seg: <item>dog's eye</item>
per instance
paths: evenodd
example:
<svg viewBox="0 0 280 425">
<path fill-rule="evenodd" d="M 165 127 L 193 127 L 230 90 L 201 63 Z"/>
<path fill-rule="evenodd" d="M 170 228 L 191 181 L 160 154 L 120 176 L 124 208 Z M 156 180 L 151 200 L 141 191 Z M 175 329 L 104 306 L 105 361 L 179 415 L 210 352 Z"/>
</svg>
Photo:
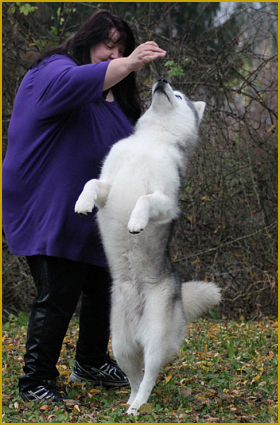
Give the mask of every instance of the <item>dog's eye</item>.
<svg viewBox="0 0 280 425">
<path fill-rule="evenodd" d="M 175 95 L 176 97 L 182 100 L 182 97 L 179 95 Z"/>
</svg>

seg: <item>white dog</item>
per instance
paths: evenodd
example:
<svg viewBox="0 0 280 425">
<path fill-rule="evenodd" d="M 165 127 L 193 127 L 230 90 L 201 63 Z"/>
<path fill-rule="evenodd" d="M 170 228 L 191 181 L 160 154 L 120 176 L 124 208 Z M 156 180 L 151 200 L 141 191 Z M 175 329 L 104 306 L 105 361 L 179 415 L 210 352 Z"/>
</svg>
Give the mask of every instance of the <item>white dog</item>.
<svg viewBox="0 0 280 425">
<path fill-rule="evenodd" d="M 128 413 L 137 414 L 137 409 L 148 400 L 161 366 L 175 354 L 180 347 L 186 324 L 220 301 L 220 289 L 212 282 L 188 282 L 182 284 L 170 258 L 168 247 L 173 223 L 179 214 L 178 198 L 181 180 L 185 173 L 188 154 L 195 145 L 198 137 L 198 126 L 204 113 L 205 102 L 192 102 L 181 93 L 173 90 L 165 80 L 160 80 L 153 86 L 153 95 L 151 107 L 138 121 L 134 134 L 114 145 L 104 163 L 99 180 L 91 180 L 87 182 L 75 206 L 75 212 L 85 214 L 92 211 L 94 206 L 98 207 L 98 221 L 113 281 L 112 290 L 111 332 L 113 353 L 119 365 L 128 376 L 131 387 Z"/>
</svg>

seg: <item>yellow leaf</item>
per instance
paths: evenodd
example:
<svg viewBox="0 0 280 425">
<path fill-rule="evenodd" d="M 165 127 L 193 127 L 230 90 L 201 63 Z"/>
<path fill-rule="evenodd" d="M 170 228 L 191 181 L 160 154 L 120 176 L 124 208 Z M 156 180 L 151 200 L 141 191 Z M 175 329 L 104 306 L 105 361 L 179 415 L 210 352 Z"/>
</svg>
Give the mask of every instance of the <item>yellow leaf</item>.
<svg viewBox="0 0 280 425">
<path fill-rule="evenodd" d="M 276 413 L 278 406 L 276 405 L 272 405 L 274 406 L 269 406 L 268 409 L 268 414 L 272 415 L 276 415 Z"/>
<path fill-rule="evenodd" d="M 259 380 L 261 376 L 261 374 L 259 374 L 255 376 L 251 382 L 251 384 Z"/>
<path fill-rule="evenodd" d="M 94 394 L 100 393 L 101 391 L 102 390 L 92 389 L 88 392 L 93 395 Z"/>
<path fill-rule="evenodd" d="M 192 223 L 190 224 L 194 224 L 195 222 L 195 218 L 192 216 L 187 216 L 186 218 Z"/>
<path fill-rule="evenodd" d="M 216 325 L 212 325 L 209 327 L 213 330 L 218 330 L 219 331 L 220 330 L 219 327 L 215 326 Z"/>
<path fill-rule="evenodd" d="M 190 382 L 192 380 L 188 378 L 184 378 L 180 381 L 180 385 L 184 386 L 185 384 Z"/>
<path fill-rule="evenodd" d="M 168 383 L 172 378 L 173 374 L 172 370 L 169 375 L 165 378 L 165 383 Z"/>
<path fill-rule="evenodd" d="M 179 252 L 175 253 L 172 257 L 172 261 L 176 261 L 178 257 L 179 254 L 177 253 Z"/>
<path fill-rule="evenodd" d="M 275 127 L 275 125 L 272 125 L 267 131 L 267 133 L 270 133 Z"/>
<path fill-rule="evenodd" d="M 200 263 L 200 259 L 197 259 L 195 260 L 190 264 L 194 265 L 192 264 Z"/>
</svg>

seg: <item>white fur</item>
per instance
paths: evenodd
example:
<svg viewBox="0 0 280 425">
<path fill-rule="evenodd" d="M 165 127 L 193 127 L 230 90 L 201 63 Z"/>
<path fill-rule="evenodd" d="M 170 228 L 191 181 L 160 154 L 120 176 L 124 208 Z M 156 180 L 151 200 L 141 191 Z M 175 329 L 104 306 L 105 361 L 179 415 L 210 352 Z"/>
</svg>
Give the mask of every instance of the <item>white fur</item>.
<svg viewBox="0 0 280 425">
<path fill-rule="evenodd" d="M 161 366 L 173 356 L 180 347 L 186 323 L 197 318 L 203 311 L 220 302 L 220 291 L 214 283 L 196 282 L 181 283 L 168 255 L 168 244 L 173 222 L 179 215 L 178 196 L 181 178 L 185 173 L 188 154 L 197 142 L 198 125 L 203 115 L 205 102 L 191 102 L 185 98 L 183 94 L 175 91 L 165 82 L 160 81 L 154 86 L 152 105 L 138 122 L 134 134 L 114 145 L 104 163 L 99 180 L 92 180 L 87 183 L 74 208 L 77 213 L 89 213 L 95 205 L 99 208 L 98 221 L 113 281 L 111 322 L 112 344 L 114 355 L 119 365 L 128 376 L 131 387 L 128 413 L 137 414 L 137 409 L 148 400 Z M 142 370 L 143 366 L 145 370 L 144 376 Z"/>
</svg>

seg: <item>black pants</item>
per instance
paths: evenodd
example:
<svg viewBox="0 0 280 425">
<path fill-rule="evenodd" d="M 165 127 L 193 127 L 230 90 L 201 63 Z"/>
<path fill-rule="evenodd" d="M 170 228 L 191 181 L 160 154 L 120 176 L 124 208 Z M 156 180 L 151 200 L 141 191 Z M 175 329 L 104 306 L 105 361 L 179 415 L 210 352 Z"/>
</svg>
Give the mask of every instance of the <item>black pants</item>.
<svg viewBox="0 0 280 425">
<path fill-rule="evenodd" d="M 31 256 L 27 258 L 37 290 L 37 295 L 32 304 L 28 327 L 24 370 L 25 375 L 19 378 L 19 391 L 30 389 L 38 384 L 43 380 L 52 380 L 59 375 L 56 365 L 70 320 L 74 312 L 81 293 L 82 297 L 79 321 L 79 336 L 76 349 L 76 360 L 82 364 L 98 367 L 104 363 L 106 356 L 109 334 L 110 296 L 111 279 L 107 269 L 92 265 L 55 257 L 43 256 Z"/>
</svg>

